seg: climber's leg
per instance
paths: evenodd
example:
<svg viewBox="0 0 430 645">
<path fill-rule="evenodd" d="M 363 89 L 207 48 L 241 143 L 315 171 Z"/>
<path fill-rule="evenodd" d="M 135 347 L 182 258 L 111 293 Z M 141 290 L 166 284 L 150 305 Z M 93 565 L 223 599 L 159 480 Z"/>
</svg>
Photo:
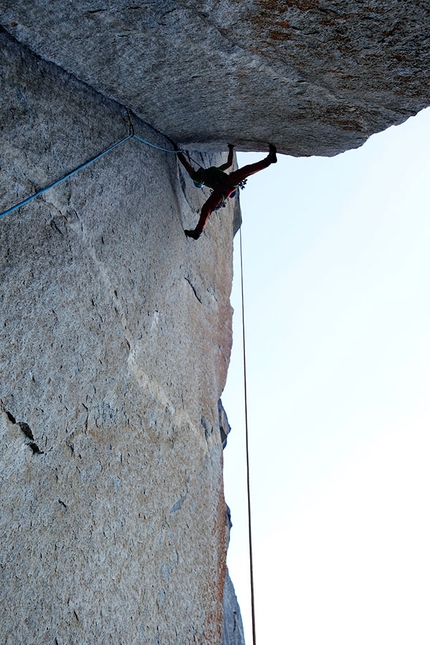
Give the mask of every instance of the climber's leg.
<svg viewBox="0 0 430 645">
<path fill-rule="evenodd" d="M 195 239 L 198 239 L 205 228 L 208 220 L 212 212 L 223 200 L 223 195 L 215 190 L 202 207 L 199 222 L 194 230 L 186 230 L 185 233 L 188 237 L 191 237 Z"/>
<path fill-rule="evenodd" d="M 270 144 L 269 149 L 270 151 L 268 156 L 261 160 L 255 163 L 247 165 L 235 171 L 229 175 L 229 180 L 231 184 L 239 185 L 243 180 L 252 175 L 266 168 L 272 164 L 277 162 L 276 153 L 276 147 Z"/>
</svg>

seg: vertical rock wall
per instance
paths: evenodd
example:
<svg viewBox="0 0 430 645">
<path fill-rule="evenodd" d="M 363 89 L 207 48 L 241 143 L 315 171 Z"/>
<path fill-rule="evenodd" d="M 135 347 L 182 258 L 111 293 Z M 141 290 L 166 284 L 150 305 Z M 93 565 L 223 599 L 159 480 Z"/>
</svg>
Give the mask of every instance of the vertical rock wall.
<svg viewBox="0 0 430 645">
<path fill-rule="evenodd" d="M 88 168 L 0 221 L 0 496 L 1 502 L 0 603 L 3 609 L 0 624 L 0 642 L 7 644 L 138 644 L 220 643 L 227 535 L 222 476 L 222 452 L 217 404 L 224 385 L 231 347 L 232 207 L 215 212 L 205 234 L 197 243 L 184 237 L 183 229 L 194 226 L 203 198 L 178 168 L 176 157 L 129 140 Z M 0 33 L 2 81 L 1 89 L 0 212 L 24 198 L 128 134 L 124 111 Z M 166 141 L 141 123 L 134 123 L 138 135 L 164 146 Z"/>
</svg>

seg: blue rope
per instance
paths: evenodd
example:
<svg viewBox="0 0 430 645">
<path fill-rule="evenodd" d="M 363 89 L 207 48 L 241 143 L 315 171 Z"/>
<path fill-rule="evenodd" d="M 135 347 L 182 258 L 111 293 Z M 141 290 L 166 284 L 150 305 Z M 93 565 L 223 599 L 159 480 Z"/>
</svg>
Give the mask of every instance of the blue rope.
<svg viewBox="0 0 430 645">
<path fill-rule="evenodd" d="M 123 138 L 123 139 L 112 145 L 88 161 L 82 164 L 75 169 L 49 185 L 41 189 L 31 196 L 8 209 L 0 214 L 0 219 L 32 201 L 34 199 L 52 188 L 56 186 L 99 159 L 123 143 L 131 138 L 135 138 L 149 146 L 167 152 L 171 152 L 176 153 L 180 151 L 172 150 L 160 147 L 145 140 L 132 132 L 127 136 Z"/>
<path fill-rule="evenodd" d="M 176 150 L 168 149 L 161 147 L 158 146 L 147 141 L 135 134 L 133 134 L 133 137 L 145 144 L 156 149 L 166 152 L 168 152 L 176 154 L 182 150 Z"/>
</svg>

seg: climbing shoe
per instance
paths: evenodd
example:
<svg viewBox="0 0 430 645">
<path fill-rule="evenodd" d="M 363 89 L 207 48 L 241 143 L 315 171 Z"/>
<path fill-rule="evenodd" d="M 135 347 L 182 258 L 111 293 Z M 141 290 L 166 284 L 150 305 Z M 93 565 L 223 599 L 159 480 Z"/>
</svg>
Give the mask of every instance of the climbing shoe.
<svg viewBox="0 0 430 645">
<path fill-rule="evenodd" d="M 269 144 L 269 152 L 268 159 L 270 163 L 275 163 L 277 162 L 277 158 L 276 153 L 277 152 L 276 148 L 273 144 Z"/>
<path fill-rule="evenodd" d="M 190 237 L 196 240 L 199 238 L 201 233 L 199 231 L 193 230 L 185 230 L 184 232 L 187 237 Z"/>
</svg>

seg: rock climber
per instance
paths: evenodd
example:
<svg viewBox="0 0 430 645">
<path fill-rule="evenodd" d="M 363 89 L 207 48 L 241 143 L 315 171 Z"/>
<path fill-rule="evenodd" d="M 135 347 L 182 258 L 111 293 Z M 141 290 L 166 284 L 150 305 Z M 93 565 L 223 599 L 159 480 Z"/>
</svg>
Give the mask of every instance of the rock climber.
<svg viewBox="0 0 430 645">
<path fill-rule="evenodd" d="M 213 210 L 220 206 L 227 198 L 234 196 L 238 188 L 244 181 L 248 177 L 266 168 L 273 163 L 277 163 L 276 148 L 273 144 L 269 144 L 269 153 L 267 157 L 255 163 L 247 165 L 242 168 L 228 174 L 224 171 L 228 169 L 233 163 L 233 155 L 234 145 L 228 144 L 229 152 L 227 162 L 218 167 L 202 168 L 195 170 L 182 153 L 178 151 L 177 155 L 180 161 L 186 169 L 191 178 L 198 187 L 206 186 L 212 189 L 212 193 L 202 207 L 198 224 L 194 230 L 184 230 L 187 236 L 197 240 L 205 229 L 208 220 Z"/>
</svg>

